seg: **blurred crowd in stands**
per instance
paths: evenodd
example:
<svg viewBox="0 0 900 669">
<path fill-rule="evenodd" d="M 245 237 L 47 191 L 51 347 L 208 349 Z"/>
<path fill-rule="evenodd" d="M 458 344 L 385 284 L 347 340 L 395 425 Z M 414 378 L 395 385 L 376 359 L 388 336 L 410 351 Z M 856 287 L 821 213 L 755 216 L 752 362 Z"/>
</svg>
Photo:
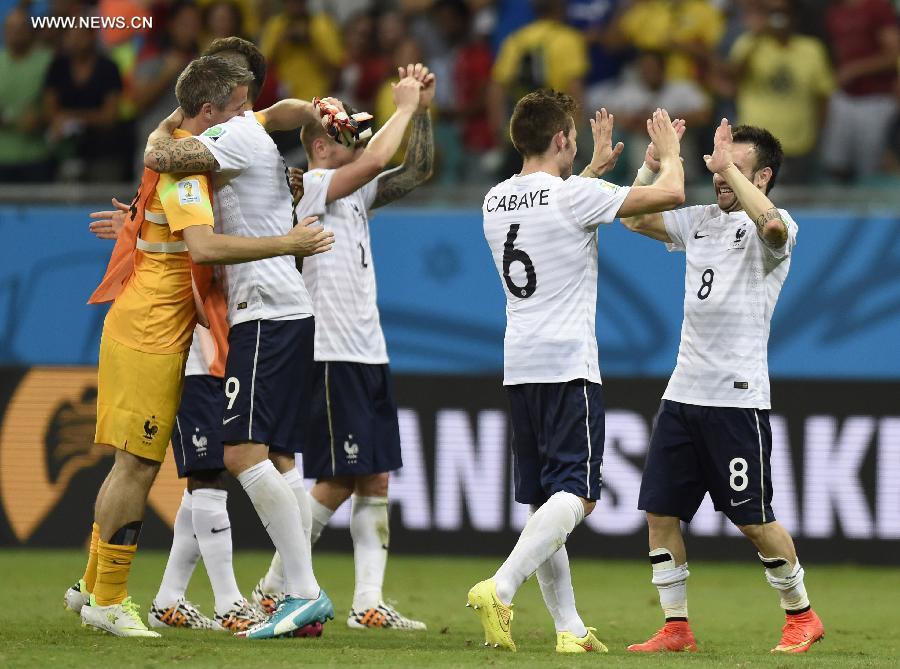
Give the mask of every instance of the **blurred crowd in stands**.
<svg viewBox="0 0 900 669">
<path fill-rule="evenodd" d="M 707 179 L 700 157 L 711 145 L 712 128 L 720 117 L 766 127 L 782 140 L 786 160 L 780 183 L 876 183 L 900 178 L 900 135 L 898 69 L 900 34 L 894 0 L 195 0 L 24 1 L 0 0 L 4 26 L 0 57 L 0 182 L 49 181 L 127 181 L 135 178 L 146 136 L 176 105 L 173 85 L 182 68 L 216 37 L 236 35 L 255 41 L 269 60 L 269 75 L 256 107 L 262 108 L 281 98 L 333 94 L 384 121 L 392 111 L 390 88 L 397 66 L 423 60 L 440 80 L 433 111 L 438 154 L 437 182 L 480 184 L 518 169 L 505 129 L 512 103 L 524 92 L 547 85 L 574 95 L 581 104 L 579 147 L 587 160 L 591 146 L 586 118 L 602 105 L 615 114 L 617 134 L 627 147 L 614 178 L 629 183 L 646 149 L 645 119 L 655 107 L 664 107 L 689 123 L 683 147 L 689 181 Z M 32 16 L 152 16 L 152 29 L 34 29 Z M 277 137 L 290 161 L 302 163 L 298 132 Z"/>
</svg>

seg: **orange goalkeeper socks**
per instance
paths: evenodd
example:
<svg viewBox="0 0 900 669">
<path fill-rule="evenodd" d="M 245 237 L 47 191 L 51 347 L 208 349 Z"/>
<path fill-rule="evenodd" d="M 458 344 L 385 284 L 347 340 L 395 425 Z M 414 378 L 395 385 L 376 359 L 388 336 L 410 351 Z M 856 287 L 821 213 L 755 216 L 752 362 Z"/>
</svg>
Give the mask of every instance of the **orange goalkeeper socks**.
<svg viewBox="0 0 900 669">
<path fill-rule="evenodd" d="M 127 583 L 132 561 L 137 549 L 137 544 L 128 545 L 110 544 L 99 539 L 96 581 L 93 593 L 96 603 L 101 606 L 106 606 L 122 602 L 127 596 Z"/>
<path fill-rule="evenodd" d="M 83 577 L 86 584 L 87 592 L 92 593 L 95 586 L 97 575 L 98 551 L 98 545 L 100 538 L 100 529 L 98 524 L 94 521 L 92 528 L 89 551 L 89 557 Z"/>
</svg>

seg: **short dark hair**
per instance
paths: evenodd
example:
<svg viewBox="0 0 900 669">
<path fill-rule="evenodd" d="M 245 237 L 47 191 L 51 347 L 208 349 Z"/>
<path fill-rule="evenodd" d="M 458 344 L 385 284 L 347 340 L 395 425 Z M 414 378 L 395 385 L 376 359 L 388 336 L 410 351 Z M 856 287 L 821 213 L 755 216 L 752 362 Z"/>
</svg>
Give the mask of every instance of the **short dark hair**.
<svg viewBox="0 0 900 669">
<path fill-rule="evenodd" d="M 757 158 L 754 172 L 768 167 L 772 170 L 772 175 L 766 187 L 766 193 L 774 187 L 784 156 L 781 143 L 772 133 L 765 129 L 758 127 L 746 125 L 738 125 L 732 131 L 733 142 L 751 144 L 755 149 Z"/>
<path fill-rule="evenodd" d="M 226 58 L 229 53 L 241 54 L 247 61 L 247 66 L 255 78 L 249 87 L 251 101 L 255 102 L 261 91 L 265 81 L 267 70 L 267 62 L 261 51 L 252 42 L 235 36 L 214 39 L 204 52 L 204 56 L 218 55 Z"/>
<path fill-rule="evenodd" d="M 219 109 L 223 109 L 235 88 L 242 85 L 250 85 L 254 78 L 250 71 L 234 62 L 218 56 L 202 56 L 190 62 L 177 79 L 175 89 L 177 100 L 186 117 L 192 118 L 198 115 L 204 103 L 208 102 Z"/>
<path fill-rule="evenodd" d="M 573 116 L 576 110 L 576 104 L 572 96 L 549 89 L 542 89 L 525 95 L 516 103 L 510 122 L 510 135 L 514 146 L 523 158 L 542 154 L 548 150 L 552 138 L 560 131 L 568 132 L 574 124 Z"/>
</svg>

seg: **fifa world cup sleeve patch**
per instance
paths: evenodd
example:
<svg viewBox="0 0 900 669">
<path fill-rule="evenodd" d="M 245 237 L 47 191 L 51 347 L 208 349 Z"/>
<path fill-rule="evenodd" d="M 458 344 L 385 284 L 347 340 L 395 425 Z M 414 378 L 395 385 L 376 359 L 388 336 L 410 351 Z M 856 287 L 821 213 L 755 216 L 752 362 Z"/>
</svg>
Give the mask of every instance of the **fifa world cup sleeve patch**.
<svg viewBox="0 0 900 669">
<path fill-rule="evenodd" d="M 216 141 L 226 134 L 227 131 L 223 125 L 217 125 L 209 128 L 201 134 L 203 136 L 208 137 L 215 141 Z"/>
<path fill-rule="evenodd" d="M 603 189 L 612 193 L 616 193 L 619 189 L 619 186 L 610 182 L 606 181 L 602 179 L 597 179 L 598 185 Z"/>
<path fill-rule="evenodd" d="M 200 203 L 202 199 L 202 193 L 199 180 L 195 179 L 185 179 L 177 183 L 178 189 L 178 197 L 179 203 L 183 205 L 190 204 Z"/>
</svg>

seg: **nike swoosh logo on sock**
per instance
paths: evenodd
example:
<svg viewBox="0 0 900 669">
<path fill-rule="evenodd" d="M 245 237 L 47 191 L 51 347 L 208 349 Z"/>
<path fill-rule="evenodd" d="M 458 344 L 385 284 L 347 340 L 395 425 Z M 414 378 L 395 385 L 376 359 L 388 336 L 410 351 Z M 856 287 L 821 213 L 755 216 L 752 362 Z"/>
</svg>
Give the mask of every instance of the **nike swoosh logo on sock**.
<svg viewBox="0 0 900 669">
<path fill-rule="evenodd" d="M 218 529 L 214 528 L 211 528 L 211 532 L 214 534 L 216 533 L 220 533 L 230 529 L 230 526 L 226 526 L 228 527 Z"/>
</svg>

